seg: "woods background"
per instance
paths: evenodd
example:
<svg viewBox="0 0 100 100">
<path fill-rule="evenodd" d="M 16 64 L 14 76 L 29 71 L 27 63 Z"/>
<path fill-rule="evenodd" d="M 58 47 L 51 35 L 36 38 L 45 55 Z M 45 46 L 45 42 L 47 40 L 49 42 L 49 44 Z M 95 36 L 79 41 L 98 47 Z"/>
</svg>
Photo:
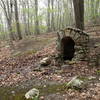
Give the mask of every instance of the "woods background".
<svg viewBox="0 0 100 100">
<path fill-rule="evenodd" d="M 21 39 L 26 36 L 31 35 L 37 35 L 41 33 L 44 33 L 58 30 L 64 28 L 68 26 L 75 26 L 75 20 L 77 20 L 76 18 L 78 18 L 78 13 L 75 18 L 74 14 L 74 9 L 73 2 L 74 4 L 76 9 L 78 9 L 77 4 L 78 0 L 57 0 L 1 0 L 0 3 L 0 16 L 1 14 L 0 21 L 0 39 L 3 40 L 7 39 L 6 40 L 10 39 L 10 41 Z M 81 0 L 81 5 L 84 9 L 84 12 L 82 12 L 84 15 L 84 22 L 85 26 L 90 25 L 99 24 L 100 18 L 100 0 Z"/>
</svg>

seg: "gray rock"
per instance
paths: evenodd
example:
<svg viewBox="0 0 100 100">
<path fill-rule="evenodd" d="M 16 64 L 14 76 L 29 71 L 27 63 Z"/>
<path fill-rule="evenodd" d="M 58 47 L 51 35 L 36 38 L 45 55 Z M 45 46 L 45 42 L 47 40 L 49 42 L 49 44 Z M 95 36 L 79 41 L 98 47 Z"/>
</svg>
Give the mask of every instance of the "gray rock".
<svg viewBox="0 0 100 100">
<path fill-rule="evenodd" d="M 89 80 L 93 80 L 97 78 L 93 76 L 89 76 L 88 78 Z"/>
<path fill-rule="evenodd" d="M 75 76 L 74 79 L 73 77 L 71 81 L 67 83 L 67 87 L 70 88 L 75 88 L 80 89 L 84 88 L 86 83 L 82 80 L 79 78 L 77 77 L 79 76 Z"/>
<path fill-rule="evenodd" d="M 30 90 L 25 94 L 26 99 L 32 99 L 40 97 L 39 96 L 39 90 L 35 88 L 34 88 Z"/>
<path fill-rule="evenodd" d="M 42 66 L 46 66 L 50 64 L 51 62 L 50 57 L 47 57 L 43 58 L 40 62 L 41 67 Z"/>
</svg>

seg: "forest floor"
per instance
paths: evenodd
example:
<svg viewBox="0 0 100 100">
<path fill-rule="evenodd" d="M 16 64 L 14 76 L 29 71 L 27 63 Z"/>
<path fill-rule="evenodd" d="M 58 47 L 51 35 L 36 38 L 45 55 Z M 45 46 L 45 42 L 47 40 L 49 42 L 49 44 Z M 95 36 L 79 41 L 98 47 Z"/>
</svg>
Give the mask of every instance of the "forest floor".
<svg viewBox="0 0 100 100">
<path fill-rule="evenodd" d="M 47 91 L 47 95 L 45 92 L 45 94 L 41 93 L 42 100 L 100 100 L 100 65 L 96 65 L 96 61 L 92 63 L 90 61 L 91 65 L 92 66 L 89 65 L 87 61 L 71 61 L 70 63 L 66 62 L 61 65 L 56 62 L 55 59 L 52 59 L 52 61 L 50 65 L 44 67 L 40 67 L 39 64 L 40 60 L 46 57 L 49 57 L 56 54 L 56 43 L 55 45 L 56 35 L 53 33 L 49 33 L 47 34 L 41 35 L 36 38 L 32 37 L 25 39 L 21 40 L 20 42 L 16 42 L 14 43 L 15 47 L 15 50 L 12 52 L 10 52 L 9 46 L 4 46 L 4 44 L 1 44 L 0 51 L 0 87 L 17 87 L 17 90 L 19 87 L 19 90 L 23 88 L 24 89 L 32 88 L 34 83 L 34 86 L 41 86 L 48 87 L 48 85 L 53 85 L 66 83 L 70 81 L 74 76 L 90 77 L 94 77 L 96 78 L 89 83 L 87 88 L 82 90 L 81 92 L 76 90 L 71 89 L 67 90 L 66 89 L 62 91 L 52 91 L 53 93 Z M 91 58 L 94 57 L 96 58 L 96 55 L 100 55 L 100 36 L 96 36 L 98 35 L 94 33 L 91 35 L 91 39 L 90 44 L 91 44 L 90 49 Z M 1 93 L 0 95 L 1 97 L 2 92 L 0 92 Z M 21 100 L 23 99 L 19 99 L 17 100 Z"/>
</svg>

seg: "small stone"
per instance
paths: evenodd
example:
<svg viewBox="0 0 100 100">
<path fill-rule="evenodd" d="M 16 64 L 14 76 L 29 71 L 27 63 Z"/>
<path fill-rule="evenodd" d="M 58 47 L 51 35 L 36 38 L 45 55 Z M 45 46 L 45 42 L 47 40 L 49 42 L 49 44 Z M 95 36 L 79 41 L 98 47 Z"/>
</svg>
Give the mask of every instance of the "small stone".
<svg viewBox="0 0 100 100">
<path fill-rule="evenodd" d="M 97 83 L 96 86 L 99 87 L 100 87 L 100 83 Z"/>
<path fill-rule="evenodd" d="M 45 88 L 46 86 L 47 85 L 42 86 Z"/>
<path fill-rule="evenodd" d="M 15 91 L 11 91 L 12 94 L 15 94 Z"/>
<path fill-rule="evenodd" d="M 41 95 L 40 100 L 44 100 L 44 96 L 42 96 Z"/>
<path fill-rule="evenodd" d="M 83 92 L 83 93 L 80 94 L 83 96 L 85 96 L 87 94 Z"/>
<path fill-rule="evenodd" d="M 50 58 L 48 57 L 43 58 L 40 62 L 41 67 L 42 66 L 46 66 L 50 64 L 51 62 Z"/>
<path fill-rule="evenodd" d="M 95 77 L 91 76 L 87 78 L 90 80 L 96 79 L 96 77 Z"/>
<path fill-rule="evenodd" d="M 67 65 L 62 65 L 61 68 L 69 68 L 70 66 L 66 64 Z"/>
</svg>

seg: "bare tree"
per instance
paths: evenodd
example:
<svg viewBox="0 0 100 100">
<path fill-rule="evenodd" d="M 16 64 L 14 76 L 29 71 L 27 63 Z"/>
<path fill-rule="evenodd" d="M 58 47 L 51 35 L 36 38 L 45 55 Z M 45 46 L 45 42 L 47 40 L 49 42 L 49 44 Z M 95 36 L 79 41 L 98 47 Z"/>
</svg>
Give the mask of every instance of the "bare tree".
<svg viewBox="0 0 100 100">
<path fill-rule="evenodd" d="M 27 27 L 29 35 L 31 35 L 30 28 L 30 12 L 29 7 L 30 9 L 29 0 L 27 0 L 27 5 L 28 11 L 27 18 L 28 16 L 27 23 Z"/>
<path fill-rule="evenodd" d="M 76 27 L 82 30 L 84 30 L 84 0 L 73 0 L 74 9 L 75 15 Z"/>
<path fill-rule="evenodd" d="M 15 40 L 12 27 L 12 19 L 13 13 L 13 9 L 14 5 L 13 7 L 13 1 L 11 0 L 1 0 L 1 6 L 4 12 L 7 23 L 9 36 L 10 38 L 9 39 L 9 43 L 11 50 L 14 49 L 13 40 Z"/>
<path fill-rule="evenodd" d="M 38 13 L 38 0 L 35 0 L 35 34 L 40 34 L 39 26 Z"/>
<path fill-rule="evenodd" d="M 18 9 L 17 0 L 15 0 L 15 16 L 16 24 L 17 32 L 19 40 L 23 39 L 22 38 L 21 32 L 20 28 L 19 19 Z"/>
<path fill-rule="evenodd" d="M 52 11 L 51 20 L 51 28 L 53 32 L 55 30 L 54 21 L 54 0 L 51 0 Z"/>
<path fill-rule="evenodd" d="M 21 14 L 22 18 L 22 22 L 24 26 L 24 31 L 25 35 L 29 35 L 28 34 L 27 21 L 27 15 L 25 11 L 27 7 L 26 1 L 22 0 L 20 0 L 20 2 L 22 9 L 22 16 Z"/>
<path fill-rule="evenodd" d="M 47 31 L 50 32 L 51 31 L 50 24 L 50 11 L 49 13 L 50 9 L 50 0 L 48 0 L 48 4 L 47 11 Z"/>
<path fill-rule="evenodd" d="M 14 36 L 12 30 L 12 21 L 13 7 L 13 1 L 11 0 L 4 0 L 6 1 L 2 0 L 1 1 L 1 6 L 3 9 L 7 22 L 9 33 L 10 39 L 11 41 L 14 40 Z"/>
</svg>

